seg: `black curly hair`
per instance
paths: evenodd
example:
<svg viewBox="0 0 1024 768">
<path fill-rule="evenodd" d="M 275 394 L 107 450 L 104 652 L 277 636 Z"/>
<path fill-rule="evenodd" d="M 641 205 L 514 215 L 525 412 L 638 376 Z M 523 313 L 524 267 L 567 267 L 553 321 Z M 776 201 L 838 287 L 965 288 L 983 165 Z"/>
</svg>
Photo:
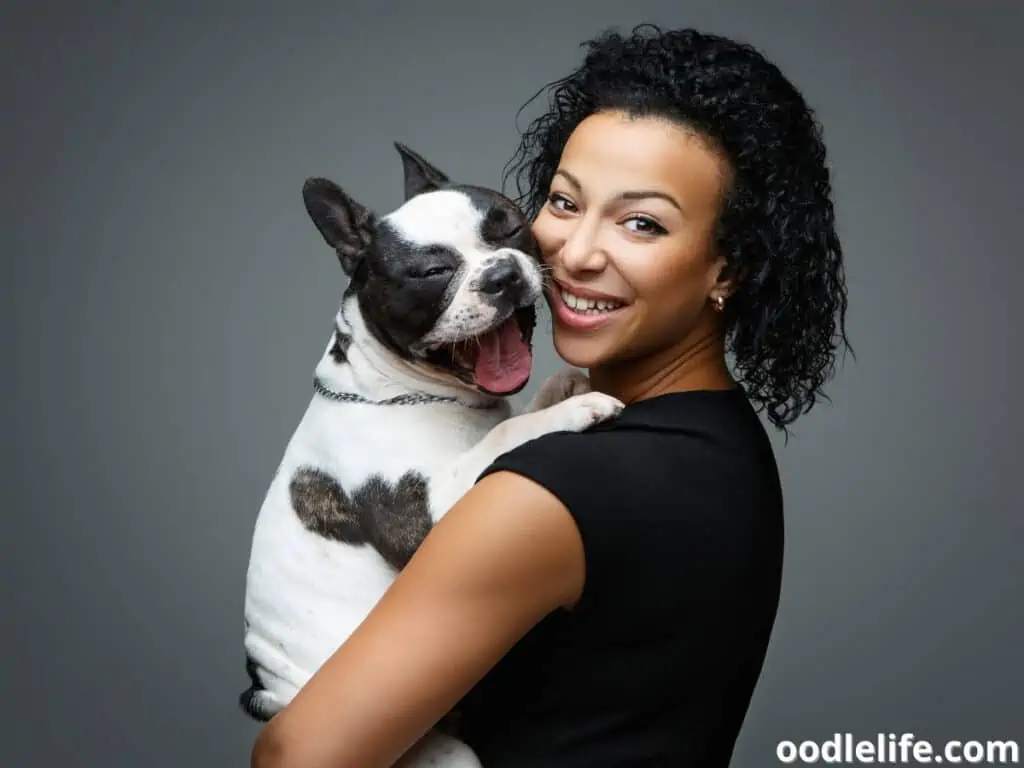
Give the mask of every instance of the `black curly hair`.
<svg viewBox="0 0 1024 768">
<path fill-rule="evenodd" d="M 515 179 L 519 203 L 532 219 L 542 209 L 568 137 L 585 117 L 600 111 L 620 111 L 634 117 L 665 117 L 707 138 L 730 161 L 732 179 L 719 216 L 716 240 L 736 287 L 723 312 L 728 352 L 733 356 L 735 373 L 753 402 L 782 431 L 819 399 L 828 399 L 822 387 L 834 374 L 837 348 L 849 345 L 844 324 L 847 300 L 841 247 L 835 228 L 830 178 L 820 124 L 794 85 L 754 47 L 691 29 L 665 31 L 645 23 L 626 36 L 611 30 L 581 45 L 588 50 L 581 66 L 566 77 L 542 87 L 519 112 L 547 91 L 549 108 L 522 131 L 520 146 L 505 168 L 504 181 Z"/>
</svg>

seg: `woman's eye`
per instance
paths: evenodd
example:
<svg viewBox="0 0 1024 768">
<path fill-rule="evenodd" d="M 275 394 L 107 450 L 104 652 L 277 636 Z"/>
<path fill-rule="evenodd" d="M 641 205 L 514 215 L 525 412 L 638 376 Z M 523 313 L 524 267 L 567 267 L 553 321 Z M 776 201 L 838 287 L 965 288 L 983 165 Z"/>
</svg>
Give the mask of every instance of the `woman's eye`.
<svg viewBox="0 0 1024 768">
<path fill-rule="evenodd" d="M 667 234 L 667 230 L 651 218 L 640 216 L 635 216 L 626 220 L 625 224 L 629 230 L 642 234 L 657 235 Z M 631 224 L 635 226 L 628 226 Z"/>
<path fill-rule="evenodd" d="M 574 212 L 576 208 L 572 201 L 560 194 L 554 192 L 548 199 L 550 205 L 557 210 L 570 212 Z"/>
</svg>

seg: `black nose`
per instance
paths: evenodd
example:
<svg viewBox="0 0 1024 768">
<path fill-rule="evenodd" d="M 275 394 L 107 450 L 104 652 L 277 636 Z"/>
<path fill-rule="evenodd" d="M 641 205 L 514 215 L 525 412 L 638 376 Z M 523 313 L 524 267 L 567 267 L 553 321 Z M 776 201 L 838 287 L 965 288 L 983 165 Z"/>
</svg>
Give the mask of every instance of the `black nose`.
<svg viewBox="0 0 1024 768">
<path fill-rule="evenodd" d="M 480 279 L 480 290 L 485 293 L 495 295 L 503 294 L 511 298 L 513 294 L 517 296 L 523 291 L 523 275 L 513 260 L 503 260 L 484 271 Z"/>
</svg>

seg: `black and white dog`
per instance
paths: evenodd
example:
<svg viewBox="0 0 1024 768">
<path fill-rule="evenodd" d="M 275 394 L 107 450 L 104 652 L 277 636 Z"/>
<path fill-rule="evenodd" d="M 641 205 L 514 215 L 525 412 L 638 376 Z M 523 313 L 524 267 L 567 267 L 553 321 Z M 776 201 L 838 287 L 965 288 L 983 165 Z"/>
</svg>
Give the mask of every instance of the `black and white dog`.
<svg viewBox="0 0 1024 768">
<path fill-rule="evenodd" d="M 326 351 L 316 367 L 313 399 L 288 445 L 256 521 L 247 576 L 244 643 L 252 686 L 240 696 L 244 711 L 262 721 L 280 711 L 367 615 L 438 519 L 472 486 L 478 476 L 497 456 L 526 441 L 553 431 L 578 431 L 619 412 L 618 400 L 588 390 L 586 376 L 567 369 L 546 382 L 522 415 L 512 416 L 508 396 L 521 390 L 530 376 L 535 305 L 544 288 L 539 255 L 524 215 L 508 198 L 493 190 L 455 183 L 413 151 L 397 143 L 404 167 L 406 201 L 394 212 L 379 218 L 327 179 L 309 179 L 302 190 L 306 209 L 349 279 Z M 417 748 L 415 765 L 476 766 L 478 761 L 466 745 L 435 731 Z"/>
</svg>

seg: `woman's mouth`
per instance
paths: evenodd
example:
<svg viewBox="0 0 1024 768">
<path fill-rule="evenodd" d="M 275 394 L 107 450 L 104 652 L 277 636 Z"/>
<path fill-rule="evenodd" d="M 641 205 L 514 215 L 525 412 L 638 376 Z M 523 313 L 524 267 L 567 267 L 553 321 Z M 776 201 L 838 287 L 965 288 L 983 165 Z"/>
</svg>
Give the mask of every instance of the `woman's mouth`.
<svg viewBox="0 0 1024 768">
<path fill-rule="evenodd" d="M 603 325 L 611 320 L 626 306 L 625 302 L 609 297 L 584 296 L 556 282 L 551 282 L 548 293 L 556 321 L 567 327 L 580 330 L 590 330 Z"/>
</svg>

